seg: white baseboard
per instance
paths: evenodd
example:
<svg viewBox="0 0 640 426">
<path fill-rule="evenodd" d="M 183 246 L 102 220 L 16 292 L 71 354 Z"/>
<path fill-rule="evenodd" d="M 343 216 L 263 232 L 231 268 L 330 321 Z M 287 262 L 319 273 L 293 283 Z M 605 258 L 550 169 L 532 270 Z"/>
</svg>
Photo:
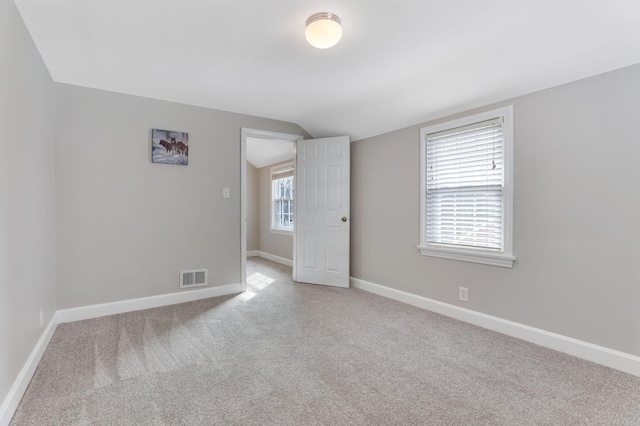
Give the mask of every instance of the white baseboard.
<svg viewBox="0 0 640 426">
<path fill-rule="evenodd" d="M 248 251 L 246 252 L 246 256 L 247 258 L 252 257 L 258 257 L 260 252 L 258 250 L 254 250 L 252 251 Z"/>
<path fill-rule="evenodd" d="M 640 377 L 640 357 L 543 330 L 471 310 L 380 285 L 356 278 L 351 277 L 350 282 L 353 287 L 431 311 L 520 339 L 545 347 L 631 374 Z"/>
<path fill-rule="evenodd" d="M 56 329 L 58 322 L 56 312 L 48 324 L 17 377 L 1 405 L 0 406 L 0 425 L 5 426 L 9 424 L 27 388 L 48 345 Z"/>
<path fill-rule="evenodd" d="M 241 284 L 233 284 L 179 292 L 167 294 L 100 304 L 60 310 L 57 313 L 59 323 L 69 322 L 134 311 L 147 309 L 188 302 L 203 299 L 239 293 L 242 291 Z"/>
<path fill-rule="evenodd" d="M 293 261 L 285 258 L 274 255 L 261 251 L 254 251 L 252 252 L 247 252 L 247 257 L 253 257 L 257 256 L 286 266 L 293 267 Z M 254 256 L 250 256 L 249 253 L 256 253 L 252 255 Z"/>
</svg>

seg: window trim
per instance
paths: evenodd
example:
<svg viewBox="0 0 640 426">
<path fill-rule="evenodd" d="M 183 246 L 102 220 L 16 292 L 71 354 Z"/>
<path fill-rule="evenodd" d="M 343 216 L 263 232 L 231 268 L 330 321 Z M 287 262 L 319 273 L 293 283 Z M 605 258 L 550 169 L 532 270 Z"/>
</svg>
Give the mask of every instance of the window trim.
<svg viewBox="0 0 640 426">
<path fill-rule="evenodd" d="M 427 256 L 471 262 L 503 267 L 511 268 L 516 258 L 513 254 L 513 201 L 514 173 L 513 169 L 514 159 L 514 120 L 513 105 L 508 106 L 429 126 L 420 128 L 420 243 L 417 247 L 422 255 Z M 503 202 L 504 251 L 479 248 L 426 243 L 426 139 L 427 135 L 490 120 L 501 117 L 503 121 L 503 133 L 504 177 Z"/>
<path fill-rule="evenodd" d="M 273 176 L 289 169 L 294 169 L 294 183 L 295 181 L 295 172 L 294 165 L 293 161 L 290 162 L 284 163 L 270 168 L 270 227 L 269 229 L 272 234 L 277 234 L 284 235 L 293 236 L 295 227 L 295 212 L 294 215 L 294 228 L 292 229 L 280 228 L 275 226 L 275 205 L 274 192 L 273 190 L 274 186 L 273 182 L 274 182 Z"/>
</svg>

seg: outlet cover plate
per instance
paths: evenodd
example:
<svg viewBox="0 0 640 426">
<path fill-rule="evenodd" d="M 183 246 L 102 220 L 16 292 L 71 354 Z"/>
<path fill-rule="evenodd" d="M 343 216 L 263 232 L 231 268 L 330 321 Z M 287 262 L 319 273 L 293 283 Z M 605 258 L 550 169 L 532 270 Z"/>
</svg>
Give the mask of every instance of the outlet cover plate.
<svg viewBox="0 0 640 426">
<path fill-rule="evenodd" d="M 459 300 L 461 301 L 468 302 L 468 288 L 464 287 L 459 287 Z"/>
</svg>

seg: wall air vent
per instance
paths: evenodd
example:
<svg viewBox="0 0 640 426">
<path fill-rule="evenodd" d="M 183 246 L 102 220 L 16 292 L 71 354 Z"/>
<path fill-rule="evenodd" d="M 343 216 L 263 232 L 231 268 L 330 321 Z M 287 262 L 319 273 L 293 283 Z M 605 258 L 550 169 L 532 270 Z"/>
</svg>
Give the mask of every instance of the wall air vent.
<svg viewBox="0 0 640 426">
<path fill-rule="evenodd" d="M 193 270 L 180 270 L 180 288 L 187 288 L 203 286 L 207 286 L 207 281 L 208 269 L 197 269 Z"/>
</svg>

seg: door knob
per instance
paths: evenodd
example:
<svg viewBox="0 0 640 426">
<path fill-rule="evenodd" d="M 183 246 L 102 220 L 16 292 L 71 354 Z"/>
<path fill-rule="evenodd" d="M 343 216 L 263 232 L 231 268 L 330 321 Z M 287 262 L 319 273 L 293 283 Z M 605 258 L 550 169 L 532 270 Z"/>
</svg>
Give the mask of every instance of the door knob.
<svg viewBox="0 0 640 426">
<path fill-rule="evenodd" d="M 341 220 L 343 221 L 341 222 L 346 222 L 347 221 L 347 217 L 345 216 L 343 216 Z"/>
</svg>

